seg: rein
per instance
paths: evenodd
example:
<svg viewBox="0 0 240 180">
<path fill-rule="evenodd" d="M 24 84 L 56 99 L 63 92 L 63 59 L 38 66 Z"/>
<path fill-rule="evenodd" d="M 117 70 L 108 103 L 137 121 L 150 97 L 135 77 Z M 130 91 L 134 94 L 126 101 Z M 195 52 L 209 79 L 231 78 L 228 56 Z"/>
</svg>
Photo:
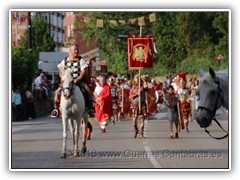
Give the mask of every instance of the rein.
<svg viewBox="0 0 240 180">
<path fill-rule="evenodd" d="M 211 120 L 214 120 L 217 124 L 217 125 L 227 134 L 221 137 L 215 137 L 211 135 L 209 131 L 205 128 L 205 132 L 211 137 L 218 140 L 225 139 L 227 136 L 228 138 L 228 133 L 221 125 L 215 117 Z"/>
<path fill-rule="evenodd" d="M 217 124 L 217 125 L 227 134 L 221 137 L 215 137 L 211 135 L 209 131 L 205 128 L 205 132 L 211 137 L 215 139 L 220 140 L 225 138 L 228 137 L 228 132 L 223 128 L 219 122 L 215 117 L 215 115 L 212 120 L 214 120 Z M 220 99 L 222 106 L 224 102 L 224 95 L 223 91 L 220 86 L 220 84 L 218 78 L 216 82 L 218 85 L 218 96 Z M 218 110 L 217 104 L 216 102 L 216 107 L 215 107 L 214 111 L 216 114 L 217 108 Z"/>
<path fill-rule="evenodd" d="M 70 87 L 61 87 L 61 89 L 65 98 L 66 94 L 65 96 L 65 89 L 68 89 L 70 92 L 70 97 L 74 94 L 73 91 L 75 88 L 73 87 L 75 87 L 73 82 L 71 89 Z"/>
</svg>

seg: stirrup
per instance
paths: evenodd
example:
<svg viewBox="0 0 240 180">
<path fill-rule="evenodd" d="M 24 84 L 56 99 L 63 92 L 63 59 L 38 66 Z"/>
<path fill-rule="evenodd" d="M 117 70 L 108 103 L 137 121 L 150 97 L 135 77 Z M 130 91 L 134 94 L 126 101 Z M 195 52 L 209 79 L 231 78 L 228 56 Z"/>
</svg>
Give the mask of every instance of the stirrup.
<svg viewBox="0 0 240 180">
<path fill-rule="evenodd" d="M 94 111 L 92 110 L 88 110 L 88 113 L 90 117 L 94 117 Z"/>
<path fill-rule="evenodd" d="M 54 109 L 51 113 L 51 117 L 53 118 L 57 118 L 59 115 L 59 114 L 58 110 Z"/>
</svg>

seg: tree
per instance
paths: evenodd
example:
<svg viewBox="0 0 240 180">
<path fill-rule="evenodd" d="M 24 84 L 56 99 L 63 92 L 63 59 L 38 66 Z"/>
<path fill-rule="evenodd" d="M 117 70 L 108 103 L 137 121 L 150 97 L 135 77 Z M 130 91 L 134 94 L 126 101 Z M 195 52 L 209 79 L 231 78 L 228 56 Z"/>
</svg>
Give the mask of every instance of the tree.
<svg viewBox="0 0 240 180">
<path fill-rule="evenodd" d="M 32 38 L 31 36 L 32 42 L 32 50 L 39 52 L 44 51 L 49 52 L 54 50 L 56 44 L 55 44 L 53 40 L 53 36 L 50 35 L 50 32 L 49 27 L 46 21 L 43 17 L 42 18 L 38 12 L 32 17 Z M 28 48 L 28 30 L 26 30 L 21 40 L 21 46 Z"/>
<path fill-rule="evenodd" d="M 12 47 L 12 83 L 15 85 L 21 86 L 26 82 L 31 81 L 33 76 L 35 72 L 35 64 L 33 63 L 37 63 L 35 61 L 35 56 L 30 50 L 25 48 L 21 46 L 14 46 L 16 47 Z"/>
<path fill-rule="evenodd" d="M 196 73 L 197 69 L 197 65 L 212 66 L 217 70 L 221 67 L 214 61 L 215 56 L 220 53 L 222 54 L 225 60 L 222 67 L 228 67 L 228 36 L 229 32 L 228 25 L 228 12 L 189 12 L 156 12 L 158 21 L 151 23 L 146 19 L 146 26 L 143 27 L 143 34 L 153 34 L 156 47 L 158 51 L 158 54 L 154 54 L 154 68 L 150 71 L 143 71 L 151 76 L 164 75 L 170 73 L 176 73 L 181 70 L 190 73 Z M 90 43 L 94 36 L 97 42 L 97 46 L 100 50 L 101 58 L 109 62 L 109 70 L 121 74 L 128 73 L 127 60 L 127 44 L 126 39 L 119 39 L 118 34 L 139 34 L 139 27 L 137 21 L 134 23 L 129 23 L 129 20 L 143 16 L 147 17 L 151 12 L 96 12 L 87 14 L 87 23 L 80 21 L 76 22 L 76 26 L 81 30 L 83 37 L 88 38 Z M 96 26 L 97 19 L 102 19 L 105 24 L 102 28 Z M 79 13 L 79 17 L 84 14 Z M 118 20 L 123 20 L 126 22 L 120 21 Z"/>
<path fill-rule="evenodd" d="M 26 30 L 23 37 L 22 37 L 20 45 L 16 47 L 12 47 L 12 81 L 14 85 L 22 85 L 26 82 L 31 81 L 33 76 L 36 75 L 37 69 L 38 71 L 38 66 L 39 52 L 42 51 L 53 51 L 55 46 L 52 35 L 50 36 L 47 22 L 42 18 L 40 16 L 37 12 L 32 18 L 32 49 L 28 49 L 28 30 Z"/>
<path fill-rule="evenodd" d="M 113 12 L 99 12 L 91 13 L 91 12 L 87 14 L 88 23 L 84 23 L 83 19 L 76 23 L 76 27 L 80 29 L 84 38 L 88 38 L 90 44 L 93 37 L 96 37 L 97 46 L 100 50 L 101 58 L 103 60 L 107 60 L 109 65 L 109 71 L 115 72 L 119 74 L 124 74 L 128 73 L 127 58 L 127 43 L 126 38 L 118 38 L 118 35 L 137 34 L 139 34 L 139 27 L 137 21 L 133 24 L 129 23 L 129 19 L 134 18 L 137 16 L 143 16 L 149 13 L 145 13 L 137 12 L 139 13 L 126 12 L 122 13 L 122 12 L 117 13 Z M 100 28 L 96 26 L 96 19 L 104 19 L 104 27 Z M 78 16 L 81 17 L 84 13 L 79 13 Z M 110 21 L 115 19 L 115 24 Z M 124 20 L 120 22 L 119 20 Z"/>
</svg>

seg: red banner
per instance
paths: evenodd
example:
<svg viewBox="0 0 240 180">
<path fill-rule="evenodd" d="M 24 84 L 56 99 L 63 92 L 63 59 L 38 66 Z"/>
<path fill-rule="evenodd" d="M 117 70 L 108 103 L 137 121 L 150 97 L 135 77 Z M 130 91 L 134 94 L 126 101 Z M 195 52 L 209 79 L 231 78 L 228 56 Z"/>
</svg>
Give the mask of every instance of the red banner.
<svg viewBox="0 0 240 180">
<path fill-rule="evenodd" d="M 154 47 L 153 42 L 153 35 L 142 35 L 140 38 L 139 35 L 128 35 L 127 41 L 128 45 L 128 65 L 129 69 L 133 69 L 152 68 L 153 66 L 153 51 Z"/>
</svg>

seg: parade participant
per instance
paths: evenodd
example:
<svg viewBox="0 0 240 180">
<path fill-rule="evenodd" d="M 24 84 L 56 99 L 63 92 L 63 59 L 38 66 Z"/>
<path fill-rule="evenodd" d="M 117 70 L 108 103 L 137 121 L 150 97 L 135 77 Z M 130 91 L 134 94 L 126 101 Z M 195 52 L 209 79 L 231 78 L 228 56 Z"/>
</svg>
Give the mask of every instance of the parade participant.
<svg viewBox="0 0 240 180">
<path fill-rule="evenodd" d="M 177 93 L 180 86 L 180 82 L 178 74 L 173 80 L 172 85 L 174 87 L 175 93 Z"/>
<path fill-rule="evenodd" d="M 80 56 L 78 56 L 78 45 L 76 44 L 71 44 L 70 46 L 69 53 L 69 57 L 67 57 L 63 60 L 61 62 L 58 66 L 60 79 L 62 76 L 62 74 L 64 70 L 68 68 L 72 70 L 73 74 L 74 83 L 79 87 L 83 94 L 85 98 L 86 106 L 87 106 L 90 117 L 94 117 L 93 110 L 92 93 L 88 86 L 85 82 L 86 80 L 86 76 L 88 65 L 84 59 Z M 59 115 L 58 108 L 60 103 L 59 102 L 59 95 L 61 91 L 61 87 L 59 87 L 56 91 L 54 99 L 54 105 L 55 109 L 51 112 L 51 117 L 58 117 Z"/>
<path fill-rule="evenodd" d="M 118 98 L 117 103 L 119 108 L 118 111 L 118 121 L 121 121 L 122 117 L 121 106 L 122 108 L 122 97 L 121 92 L 122 94 L 121 89 L 122 80 L 121 77 L 117 77 L 116 79 L 116 83 L 115 84 L 118 90 L 117 89 L 118 93 Z"/>
<path fill-rule="evenodd" d="M 109 119 L 111 119 L 111 123 L 114 124 L 115 124 L 116 121 L 118 121 L 118 115 L 119 107 L 117 102 L 118 100 L 119 90 L 115 84 L 115 78 L 111 77 L 109 79 L 109 84 L 111 88 L 112 104 L 113 112 L 113 116 Z"/>
<path fill-rule="evenodd" d="M 110 117 L 113 116 L 112 101 L 111 91 L 111 87 L 107 84 L 106 77 L 102 76 L 100 78 L 100 82 L 99 86 L 102 88 L 98 88 L 98 90 L 94 92 L 95 100 L 95 111 L 97 119 L 101 127 L 101 132 L 104 133 L 106 132 L 106 127 L 108 123 Z"/>
<path fill-rule="evenodd" d="M 127 83 L 130 89 L 129 91 L 130 93 L 131 88 L 132 90 L 133 84 L 133 79 L 132 81 L 131 79 L 127 81 Z M 132 110 L 131 112 L 130 108 L 129 106 L 128 115 L 130 117 L 132 117 Z M 128 102 L 130 106 L 130 101 L 128 101 Z"/>
<path fill-rule="evenodd" d="M 156 113 L 161 111 L 161 107 L 164 101 L 164 97 L 161 85 L 156 83 L 156 80 L 152 79 L 151 82 L 153 84 L 155 92 L 156 101 L 155 101 L 157 105 Z"/>
<path fill-rule="evenodd" d="M 120 119 L 125 120 L 125 114 L 128 114 L 130 110 L 129 97 L 130 88 L 127 82 L 127 79 L 126 78 L 122 78 L 119 92 L 119 109 L 120 107 L 119 112 L 120 110 L 119 114 L 119 118 L 122 118 Z"/>
<path fill-rule="evenodd" d="M 144 80 L 143 78 L 138 75 L 135 75 L 134 82 L 134 84 L 132 88 L 129 93 L 129 99 L 131 102 L 131 106 L 133 121 L 134 130 L 135 130 L 134 134 L 134 138 L 136 138 L 139 131 L 138 128 L 137 121 L 139 115 L 140 117 L 140 138 L 145 138 L 143 133 L 144 129 L 144 124 L 145 116 L 147 116 L 146 103 L 146 98 L 147 84 Z M 139 86 L 139 78 L 141 78 L 141 80 L 140 87 Z M 140 110 L 139 107 L 139 100 L 140 102 Z M 139 87 L 140 88 L 140 92 L 139 89 Z"/>
<path fill-rule="evenodd" d="M 191 91 L 187 88 L 186 84 L 187 84 L 186 76 L 184 72 L 181 72 L 178 74 L 180 82 L 180 86 L 177 92 L 178 96 L 179 94 L 180 106 L 180 111 L 181 117 L 180 117 L 183 129 L 186 129 L 187 132 L 189 132 L 188 123 L 189 123 L 188 119 L 191 114 L 190 101 L 190 97 Z"/>
<path fill-rule="evenodd" d="M 172 139 L 174 138 L 173 133 L 173 122 L 175 125 L 176 130 L 175 134 L 175 138 L 177 138 L 179 137 L 178 132 L 178 111 L 177 107 L 178 101 L 178 95 L 174 93 L 174 89 L 172 85 L 171 85 L 168 87 L 167 94 L 165 94 L 164 101 L 165 106 L 168 108 L 168 117 L 169 121 L 170 135 L 170 139 Z"/>
<path fill-rule="evenodd" d="M 147 112 L 147 119 L 150 119 L 151 113 L 154 113 L 156 111 L 157 107 L 156 100 L 156 96 L 154 86 L 154 84 L 152 84 L 151 80 L 148 75 L 143 75 L 144 80 L 147 84 L 147 90 L 146 94 L 147 100 L 146 98 Z"/>
</svg>

